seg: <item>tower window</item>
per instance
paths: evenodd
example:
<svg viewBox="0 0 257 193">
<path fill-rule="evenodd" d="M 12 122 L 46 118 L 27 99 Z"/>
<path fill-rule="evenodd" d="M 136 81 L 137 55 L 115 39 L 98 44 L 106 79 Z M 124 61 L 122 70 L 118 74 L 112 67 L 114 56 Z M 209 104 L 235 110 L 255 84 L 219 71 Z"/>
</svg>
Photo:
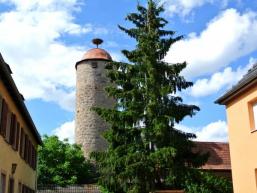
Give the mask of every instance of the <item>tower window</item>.
<svg viewBox="0 0 257 193">
<path fill-rule="evenodd" d="M 92 62 L 91 66 L 92 64 L 92 68 L 97 68 L 97 64 L 98 66 L 97 62 Z"/>
</svg>

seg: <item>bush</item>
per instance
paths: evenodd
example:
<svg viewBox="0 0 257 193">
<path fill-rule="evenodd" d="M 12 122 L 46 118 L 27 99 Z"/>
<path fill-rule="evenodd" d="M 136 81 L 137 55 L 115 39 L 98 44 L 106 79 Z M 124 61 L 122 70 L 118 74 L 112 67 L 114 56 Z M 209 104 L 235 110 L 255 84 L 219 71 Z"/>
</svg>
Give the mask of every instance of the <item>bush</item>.
<svg viewBox="0 0 257 193">
<path fill-rule="evenodd" d="M 62 186 L 69 185 L 78 184 L 91 183 L 95 181 L 95 174 L 94 167 L 89 161 L 85 160 L 81 147 L 75 144 L 69 144 L 67 140 L 63 141 L 59 140 L 57 136 L 43 136 L 43 146 L 38 148 L 38 185 L 46 185 L 53 184 Z"/>
<path fill-rule="evenodd" d="M 187 193 L 233 193 L 232 182 L 227 179 L 223 177 L 219 177 L 212 174 L 211 173 L 198 170 L 194 170 L 193 172 L 188 175 L 186 180 L 185 181 L 185 189 Z"/>
</svg>

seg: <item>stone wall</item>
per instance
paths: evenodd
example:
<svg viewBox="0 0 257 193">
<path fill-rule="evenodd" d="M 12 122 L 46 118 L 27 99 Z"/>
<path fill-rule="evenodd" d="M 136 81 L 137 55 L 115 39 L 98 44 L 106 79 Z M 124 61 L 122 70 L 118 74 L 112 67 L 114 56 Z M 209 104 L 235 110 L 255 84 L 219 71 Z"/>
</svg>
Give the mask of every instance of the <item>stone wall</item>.
<svg viewBox="0 0 257 193">
<path fill-rule="evenodd" d="M 88 157 L 90 152 L 95 151 L 100 151 L 104 150 L 107 146 L 106 142 L 101 135 L 102 133 L 107 127 L 106 123 L 90 108 L 95 107 L 111 107 L 113 103 L 111 99 L 107 97 L 104 89 L 107 85 L 108 81 L 105 74 L 105 69 L 106 61 L 85 61 L 77 65 L 77 69 L 76 102 L 76 112 L 75 135 L 75 139 L 76 143 L 82 145 L 85 157 Z"/>
</svg>

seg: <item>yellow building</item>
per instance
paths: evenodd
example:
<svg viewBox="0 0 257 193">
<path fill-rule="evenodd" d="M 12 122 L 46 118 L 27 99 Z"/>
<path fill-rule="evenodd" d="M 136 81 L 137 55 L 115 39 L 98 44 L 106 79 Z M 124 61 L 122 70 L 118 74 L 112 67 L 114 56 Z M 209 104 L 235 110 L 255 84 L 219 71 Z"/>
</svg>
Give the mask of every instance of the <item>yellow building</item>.
<svg viewBox="0 0 257 193">
<path fill-rule="evenodd" d="M 36 163 L 37 157 L 36 150 L 38 145 L 42 143 L 40 136 L 34 124 L 24 103 L 22 95 L 19 92 L 11 76 L 11 70 L 8 64 L 6 64 L 0 53 L 0 193 L 33 193 L 36 189 Z"/>
<path fill-rule="evenodd" d="M 232 173 L 234 193 L 257 193 L 257 125 L 257 64 L 242 78 L 243 79 L 229 91 L 224 95 L 217 100 L 216 103 L 226 105 L 227 119 L 228 123 L 229 137 L 230 150 Z"/>
</svg>

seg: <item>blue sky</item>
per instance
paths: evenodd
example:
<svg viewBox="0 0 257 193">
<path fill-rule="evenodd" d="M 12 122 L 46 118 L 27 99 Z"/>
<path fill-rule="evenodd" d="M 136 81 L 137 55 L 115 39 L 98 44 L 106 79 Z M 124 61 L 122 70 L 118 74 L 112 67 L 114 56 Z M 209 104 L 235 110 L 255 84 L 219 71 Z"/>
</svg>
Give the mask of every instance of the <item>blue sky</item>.
<svg viewBox="0 0 257 193">
<path fill-rule="evenodd" d="M 40 134 L 55 134 L 63 138 L 73 139 L 74 133 L 75 85 L 75 64 L 88 49 L 92 48 L 91 39 L 98 36 L 106 41 L 101 46 L 108 51 L 114 59 L 120 61 L 125 60 L 119 50 L 134 48 L 135 42 L 117 28 L 117 25 L 130 26 L 124 19 L 127 14 L 136 10 L 137 0 L 43 0 L 0 0 L 0 50 L 5 60 L 12 68 L 13 76 L 20 91 L 25 97 L 27 106 Z M 177 62 L 188 61 L 188 67 L 183 73 L 187 78 L 195 83 L 194 87 L 180 93 L 186 103 L 197 104 L 202 110 L 192 118 L 187 118 L 177 127 L 185 131 L 196 132 L 199 141 L 227 141 L 227 129 L 225 108 L 214 103 L 214 101 L 239 80 L 256 61 L 257 57 L 257 0 L 159 0 L 164 4 L 166 11 L 163 15 L 169 22 L 167 28 L 176 31 L 178 35 L 184 35 L 185 39 L 173 45 L 165 58 L 166 62 Z M 147 1 L 141 0 L 141 4 L 145 5 Z"/>
</svg>

